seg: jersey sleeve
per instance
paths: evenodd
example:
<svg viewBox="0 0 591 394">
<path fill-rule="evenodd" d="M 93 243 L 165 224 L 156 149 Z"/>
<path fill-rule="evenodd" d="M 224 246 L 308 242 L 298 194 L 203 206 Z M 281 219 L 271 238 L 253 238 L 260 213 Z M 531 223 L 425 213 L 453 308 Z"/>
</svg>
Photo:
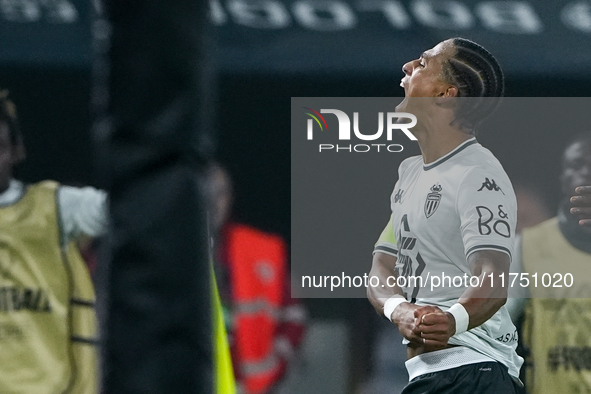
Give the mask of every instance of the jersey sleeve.
<svg viewBox="0 0 591 394">
<path fill-rule="evenodd" d="M 466 257 L 475 251 L 484 250 L 495 250 L 507 253 L 511 259 L 513 252 L 517 213 L 516 200 L 512 186 L 502 167 L 498 166 L 476 166 L 467 171 L 462 178 L 458 191 L 456 208 L 460 218 L 462 235 Z"/>
<path fill-rule="evenodd" d="M 107 204 L 107 195 L 104 191 L 89 187 L 80 188 L 67 186 L 60 186 L 57 194 L 61 226 L 62 239 L 65 244 L 81 236 L 97 237 L 104 234 L 106 230 L 108 221 Z"/>
<path fill-rule="evenodd" d="M 392 256 L 397 257 L 398 253 L 397 245 L 396 240 L 393 229 L 392 220 L 392 214 L 388 223 L 382 232 L 379 238 L 374 247 L 373 255 L 378 252 L 387 254 Z"/>
</svg>

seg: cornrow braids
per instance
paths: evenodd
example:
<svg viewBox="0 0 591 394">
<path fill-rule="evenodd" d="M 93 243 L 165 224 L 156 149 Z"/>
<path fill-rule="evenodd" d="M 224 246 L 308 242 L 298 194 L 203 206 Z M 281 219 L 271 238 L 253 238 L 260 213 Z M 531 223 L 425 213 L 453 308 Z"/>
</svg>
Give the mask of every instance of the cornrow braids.
<svg viewBox="0 0 591 394">
<path fill-rule="evenodd" d="M 8 98 L 9 92 L 6 90 L 0 90 L 0 123 L 4 123 L 8 126 L 10 135 L 11 143 L 15 146 L 22 144 L 23 142 L 17 115 L 16 107 L 12 101 Z"/>
<path fill-rule="evenodd" d="M 475 42 L 462 38 L 453 38 L 452 42 L 455 48 L 455 54 L 443 64 L 443 70 L 444 78 L 458 88 L 458 98 L 468 97 L 472 99 L 466 100 L 460 99 L 455 112 L 456 118 L 453 123 L 475 134 L 481 122 L 497 108 L 504 94 L 504 75 L 498 62 L 492 54 Z"/>
</svg>

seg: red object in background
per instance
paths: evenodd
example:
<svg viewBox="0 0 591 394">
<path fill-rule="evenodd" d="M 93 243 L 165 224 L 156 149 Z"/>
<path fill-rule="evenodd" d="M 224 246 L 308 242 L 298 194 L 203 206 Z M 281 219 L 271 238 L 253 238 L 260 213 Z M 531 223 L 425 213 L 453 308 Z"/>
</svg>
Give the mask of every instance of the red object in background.
<svg viewBox="0 0 591 394">
<path fill-rule="evenodd" d="M 226 283 L 221 283 L 223 302 L 231 307 L 232 322 L 230 330 L 232 358 L 237 381 L 247 394 L 258 394 L 267 393 L 280 382 L 286 371 L 290 358 L 303 339 L 305 315 L 305 311 L 299 301 L 291 297 L 286 245 L 281 238 L 245 225 L 231 223 L 224 226 L 222 239 L 218 249 L 218 256 L 226 274 L 218 279 Z"/>
</svg>

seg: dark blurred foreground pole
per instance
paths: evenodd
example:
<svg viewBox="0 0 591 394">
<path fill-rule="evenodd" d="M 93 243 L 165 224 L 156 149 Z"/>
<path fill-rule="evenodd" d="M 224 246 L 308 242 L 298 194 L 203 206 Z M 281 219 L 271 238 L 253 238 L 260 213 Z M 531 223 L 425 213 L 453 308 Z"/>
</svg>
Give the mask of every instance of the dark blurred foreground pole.
<svg viewBox="0 0 591 394">
<path fill-rule="evenodd" d="M 111 232 L 105 272 L 98 293 L 103 293 L 102 316 L 103 393 L 140 393 L 211 393 L 213 377 L 210 302 L 210 275 L 207 248 L 205 210 L 196 175 L 207 159 L 202 114 L 206 98 L 204 82 L 206 52 L 203 44 L 207 21 L 206 2 L 197 0 L 107 0 L 97 8 L 108 20 L 97 18 L 94 29 L 97 58 L 94 71 L 93 108 L 96 120 L 93 131 L 96 142 L 99 172 L 111 198 Z"/>
</svg>

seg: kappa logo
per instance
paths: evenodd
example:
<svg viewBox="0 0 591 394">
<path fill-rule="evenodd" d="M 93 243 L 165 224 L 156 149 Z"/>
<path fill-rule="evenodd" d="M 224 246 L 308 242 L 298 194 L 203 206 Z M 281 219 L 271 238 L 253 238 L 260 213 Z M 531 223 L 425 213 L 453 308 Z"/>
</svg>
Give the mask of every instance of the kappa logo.
<svg viewBox="0 0 591 394">
<path fill-rule="evenodd" d="M 492 181 L 488 179 L 490 178 L 485 177 L 485 180 L 482 185 L 480 189 L 476 190 L 478 191 L 482 191 L 485 188 L 490 191 L 500 191 L 504 194 L 505 194 L 502 189 L 498 186 L 494 180 L 494 178 Z"/>
<path fill-rule="evenodd" d="M 401 203 L 402 196 L 405 190 L 399 189 L 394 198 L 394 203 Z"/>
<path fill-rule="evenodd" d="M 443 187 L 437 183 L 430 188 L 431 192 L 427 196 L 424 207 L 424 211 L 427 218 L 428 218 L 434 214 L 440 204 L 440 201 L 442 196 L 440 193 Z"/>
</svg>

